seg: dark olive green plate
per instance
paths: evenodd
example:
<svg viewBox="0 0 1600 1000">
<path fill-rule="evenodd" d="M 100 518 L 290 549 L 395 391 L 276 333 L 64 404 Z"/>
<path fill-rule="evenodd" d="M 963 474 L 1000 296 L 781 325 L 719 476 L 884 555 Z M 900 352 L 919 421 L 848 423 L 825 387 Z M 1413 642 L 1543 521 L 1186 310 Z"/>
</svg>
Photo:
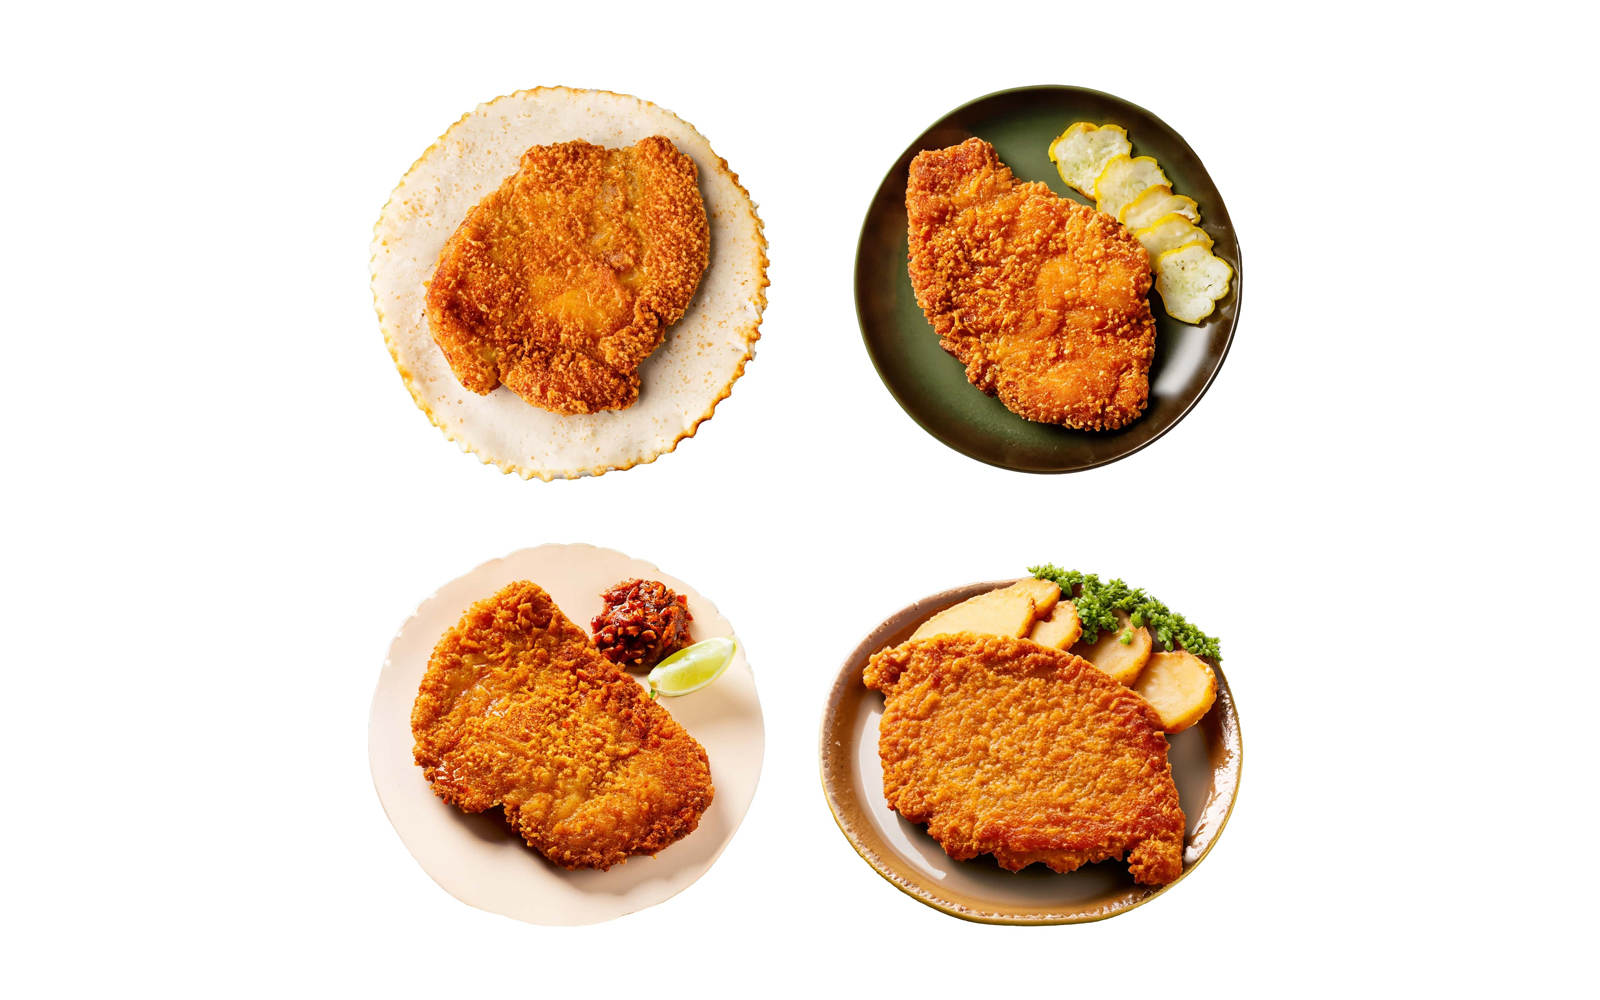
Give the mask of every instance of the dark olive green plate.
<svg viewBox="0 0 1600 1000">
<path fill-rule="evenodd" d="M 1206 392 L 1229 351 L 1239 311 L 1243 275 L 1238 242 L 1223 200 L 1197 156 L 1180 135 L 1149 112 L 1111 95 L 1077 87 L 1037 86 L 999 92 L 968 103 L 941 118 L 910 144 L 885 176 L 867 212 L 856 254 L 855 291 L 858 317 L 867 349 L 885 386 L 913 420 L 944 444 L 979 461 L 1013 470 L 1041 473 L 1075 472 L 1114 462 L 1151 444 L 1184 417 Z M 1148 409 L 1130 425 L 1112 432 L 1081 431 L 1027 421 L 968 383 L 962 364 L 940 348 L 938 339 L 915 300 L 908 273 L 908 242 L 905 192 L 910 162 L 919 151 L 949 147 L 976 136 L 988 141 L 1020 180 L 1046 182 L 1056 194 L 1086 201 L 1064 185 L 1047 155 L 1050 142 L 1075 120 L 1125 127 L 1136 155 L 1155 156 L 1177 192 L 1198 202 L 1202 227 L 1215 241 L 1213 252 L 1234 267 L 1230 292 L 1199 327 L 1167 317 L 1157 293 L 1150 296 L 1158 330 Z"/>
</svg>

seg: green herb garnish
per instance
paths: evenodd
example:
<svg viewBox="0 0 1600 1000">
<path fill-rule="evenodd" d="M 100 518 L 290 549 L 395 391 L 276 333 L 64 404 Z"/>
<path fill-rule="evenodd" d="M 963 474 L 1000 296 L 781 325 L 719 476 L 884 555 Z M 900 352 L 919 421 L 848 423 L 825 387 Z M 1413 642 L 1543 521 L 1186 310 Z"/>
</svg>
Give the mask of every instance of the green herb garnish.
<svg viewBox="0 0 1600 1000">
<path fill-rule="evenodd" d="M 1118 609 L 1127 612 L 1133 627 L 1148 626 L 1157 642 L 1167 651 L 1173 651 L 1175 642 L 1192 654 L 1222 660 L 1219 641 L 1207 635 L 1159 600 L 1136 588 L 1131 588 L 1118 578 L 1104 583 L 1096 575 L 1061 569 L 1052 564 L 1028 568 L 1035 578 L 1053 581 L 1061 588 L 1064 598 L 1071 596 L 1082 626 L 1081 642 L 1092 643 L 1098 640 L 1100 631 L 1115 631 L 1121 627 L 1114 613 Z M 1132 643 L 1130 632 L 1120 637 L 1119 642 Z"/>
<path fill-rule="evenodd" d="M 1120 644 L 1127 645 L 1131 645 L 1132 641 L 1132 629 L 1128 629 L 1123 631 L 1118 640 Z"/>
</svg>

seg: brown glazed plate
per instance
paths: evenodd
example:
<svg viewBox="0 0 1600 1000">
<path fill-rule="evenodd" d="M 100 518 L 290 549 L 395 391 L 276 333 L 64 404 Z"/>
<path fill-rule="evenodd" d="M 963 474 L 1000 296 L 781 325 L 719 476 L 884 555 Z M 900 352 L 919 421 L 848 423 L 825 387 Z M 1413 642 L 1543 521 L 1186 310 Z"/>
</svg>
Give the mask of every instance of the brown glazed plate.
<svg viewBox="0 0 1600 1000">
<path fill-rule="evenodd" d="M 1236 798 L 1242 761 L 1242 746 L 1236 709 L 1225 675 L 1217 668 L 1217 701 L 1200 723 L 1170 738 L 1169 759 L 1187 823 L 1182 875 L 1167 887 L 1135 884 L 1123 862 L 1107 860 L 1061 875 L 1038 863 L 1015 873 L 1000 868 L 988 854 L 966 862 L 951 859 L 922 826 L 909 823 L 887 807 L 877 746 L 884 696 L 865 687 L 861 675 L 872 653 L 906 640 L 923 621 L 951 605 L 1016 581 L 1009 580 L 972 584 L 927 597 L 900 610 L 874 629 L 847 657 L 830 693 L 820 732 L 820 768 L 824 792 L 837 824 L 857 852 L 881 877 L 920 902 L 960 918 L 984 923 L 1029 925 L 1091 922 L 1120 914 L 1152 900 L 1185 879 L 1211 850 L 1226 824 Z"/>
<path fill-rule="evenodd" d="M 856 309 L 866 348 L 886 388 L 912 419 L 946 446 L 985 463 L 1027 473 L 1065 473 L 1102 466 L 1145 448 L 1177 424 L 1198 402 L 1214 380 L 1231 345 L 1241 303 L 1242 265 L 1238 240 L 1223 200 L 1196 154 L 1177 132 L 1149 112 L 1112 95 L 1075 86 L 1033 86 L 990 94 L 949 112 L 911 142 L 886 174 L 868 208 L 859 240 L 855 266 Z M 1063 183 L 1047 152 L 1051 141 L 1076 120 L 1125 127 L 1135 155 L 1155 156 L 1177 192 L 1197 200 L 1202 227 L 1216 241 L 1212 251 L 1234 268 L 1230 291 L 1200 326 L 1186 324 L 1168 317 L 1155 291 L 1149 297 L 1158 330 L 1151 372 L 1148 409 L 1127 427 L 1109 432 L 1081 431 L 1025 420 L 968 383 L 962 364 L 944 351 L 916 301 L 908 273 L 908 240 L 905 192 L 911 160 L 922 150 L 946 148 L 976 136 L 993 144 L 1002 160 L 1021 181 L 1044 181 L 1057 195 L 1088 203 Z"/>
</svg>

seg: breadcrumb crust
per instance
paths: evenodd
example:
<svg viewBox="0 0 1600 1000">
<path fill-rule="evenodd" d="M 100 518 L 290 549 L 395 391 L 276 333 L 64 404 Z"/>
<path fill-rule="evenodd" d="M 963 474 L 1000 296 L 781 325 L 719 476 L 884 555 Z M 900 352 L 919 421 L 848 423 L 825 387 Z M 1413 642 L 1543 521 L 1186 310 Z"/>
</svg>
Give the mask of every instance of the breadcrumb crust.
<svg viewBox="0 0 1600 1000">
<path fill-rule="evenodd" d="M 953 147 L 919 153 L 911 164 L 907 189 L 909 271 L 916 298 L 946 350 L 965 365 L 969 382 L 1026 419 L 1088 430 L 1112 430 L 1128 425 L 1142 413 L 1148 401 L 1148 372 L 1154 356 L 1155 324 L 1147 300 L 1151 279 L 1147 253 L 1137 239 L 1110 216 L 1057 196 L 1043 183 L 1019 183 L 988 142 L 975 138 Z"/>
<path fill-rule="evenodd" d="M 1158 718 L 1145 701 L 1077 656 L 1023 639 L 957 633 L 910 641 L 874 654 L 864 672 L 865 686 L 885 693 L 879 748 L 887 804 L 912 823 L 927 823 L 928 833 L 959 861 L 990 853 L 1002 867 L 1016 871 L 1038 861 L 1061 873 L 1105 859 L 1126 857 L 1135 882 L 1166 884 L 1181 876 L 1185 823 Z"/>
<path fill-rule="evenodd" d="M 529 844 L 561 867 L 606 869 L 637 854 L 653 854 L 694 831 L 714 795 L 707 755 L 699 743 L 634 681 L 601 656 L 585 632 L 565 617 L 546 592 L 530 581 L 518 581 L 472 606 L 436 644 L 412 711 L 413 754 L 437 796 L 471 813 L 503 805 L 505 818 Z"/>
<path fill-rule="evenodd" d="M 471 210 L 445 245 L 427 295 L 429 329 L 464 387 L 483 396 L 503 383 L 531 404 L 559 413 L 587 413 L 630 406 L 639 396 L 638 365 L 661 344 L 667 328 L 683 316 L 709 260 L 709 231 L 694 161 L 678 151 L 667 137 L 652 136 L 624 149 L 612 149 L 579 140 L 528 148 L 520 158 L 519 169 Z"/>
</svg>

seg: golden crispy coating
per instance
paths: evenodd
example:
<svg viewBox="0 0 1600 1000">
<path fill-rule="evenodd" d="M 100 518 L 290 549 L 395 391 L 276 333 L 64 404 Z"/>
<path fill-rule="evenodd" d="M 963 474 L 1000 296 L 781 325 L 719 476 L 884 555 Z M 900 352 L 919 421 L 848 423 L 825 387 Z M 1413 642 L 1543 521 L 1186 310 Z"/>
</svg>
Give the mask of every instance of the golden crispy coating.
<svg viewBox="0 0 1600 1000">
<path fill-rule="evenodd" d="M 1029 420 L 1095 430 L 1117 429 L 1133 421 L 1146 406 L 1156 327 L 1146 298 L 1152 283 L 1147 253 L 1139 242 L 1110 216 L 1054 195 L 1043 183 L 1018 183 L 987 142 L 975 138 L 955 147 L 919 153 L 911 165 L 907 194 L 911 280 L 918 301 L 947 351 L 966 364 L 968 381 Z"/>
<path fill-rule="evenodd" d="M 714 793 L 705 749 L 636 683 L 600 655 L 586 633 L 568 620 L 539 586 L 523 580 L 474 605 L 438 642 L 420 686 L 412 715 L 415 759 L 440 797 L 471 813 L 503 804 L 505 817 L 530 845 L 564 868 L 608 868 L 638 854 L 653 854 L 695 830 Z"/>
<path fill-rule="evenodd" d="M 910 822 L 922 823 L 953 859 L 966 860 L 987 852 L 1011 872 L 1040 861 L 1059 872 L 1126 854 L 1131 874 L 1141 884 L 1166 884 L 1181 875 L 1185 824 L 1158 719 L 1142 699 L 1076 656 L 1022 639 L 958 633 L 911 641 L 875 653 L 865 671 L 866 686 L 886 693 L 879 744 L 887 803 Z"/>
<path fill-rule="evenodd" d="M 429 329 L 463 387 L 484 395 L 503 383 L 531 404 L 563 414 L 628 408 L 639 396 L 638 366 L 662 342 L 666 329 L 684 315 L 708 262 L 709 230 L 694 161 L 678 152 L 669 139 L 656 135 L 625 149 L 608 149 L 581 140 L 530 148 L 522 155 L 520 169 L 474 207 L 444 247 L 426 296 Z"/>
</svg>

